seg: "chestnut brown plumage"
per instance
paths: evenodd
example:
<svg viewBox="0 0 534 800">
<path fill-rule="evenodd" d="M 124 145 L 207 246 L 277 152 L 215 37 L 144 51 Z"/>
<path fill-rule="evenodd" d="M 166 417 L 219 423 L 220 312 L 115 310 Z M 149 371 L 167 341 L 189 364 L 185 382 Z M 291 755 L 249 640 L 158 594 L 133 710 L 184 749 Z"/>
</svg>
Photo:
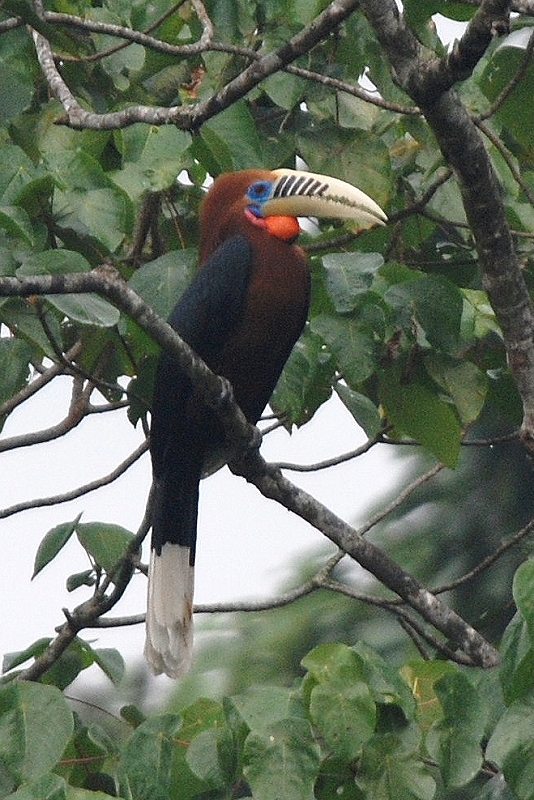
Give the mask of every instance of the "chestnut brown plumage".
<svg viewBox="0 0 534 800">
<path fill-rule="evenodd" d="M 309 304 L 310 278 L 306 257 L 294 241 L 299 231 L 297 215 L 306 215 L 356 218 L 365 226 L 383 223 L 386 216 L 368 196 L 342 181 L 298 171 L 251 170 L 222 176 L 214 182 L 202 209 L 201 224 L 200 272 L 175 307 L 169 322 L 211 369 L 231 381 L 236 400 L 250 423 L 256 423 L 265 408 L 293 346 L 304 327 Z M 163 352 L 157 370 L 152 409 L 151 450 L 153 469 L 152 513 L 152 547 L 150 564 L 145 654 L 153 672 L 178 677 L 190 667 L 192 643 L 193 572 L 195 557 L 199 481 L 225 449 L 224 432 L 215 414 L 197 401 L 187 376 L 170 356 Z"/>
</svg>

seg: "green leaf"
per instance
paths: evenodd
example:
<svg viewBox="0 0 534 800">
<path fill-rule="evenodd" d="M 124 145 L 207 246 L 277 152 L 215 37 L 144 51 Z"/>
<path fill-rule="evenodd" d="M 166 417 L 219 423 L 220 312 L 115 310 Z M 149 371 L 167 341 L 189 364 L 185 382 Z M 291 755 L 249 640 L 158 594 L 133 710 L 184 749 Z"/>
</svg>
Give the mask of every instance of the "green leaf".
<svg viewBox="0 0 534 800">
<path fill-rule="evenodd" d="M 352 388 L 356 388 L 374 373 L 376 366 L 375 344 L 372 338 L 367 334 L 361 331 L 358 319 L 354 317 L 321 314 L 310 321 L 310 329 L 324 340 L 335 357 L 345 380 Z"/>
<path fill-rule="evenodd" d="M 133 538 L 133 534 L 121 526 L 107 523 L 93 522 L 95 523 L 78 523 L 76 530 L 79 541 L 96 563 L 109 574 L 124 555 Z"/>
<path fill-rule="evenodd" d="M 323 259 L 326 286 L 335 308 L 338 313 L 347 313 L 354 310 L 360 297 L 368 291 L 378 270 L 384 263 L 383 257 L 377 253 L 359 253 L 341 253 L 326 255 Z"/>
<path fill-rule="evenodd" d="M 96 582 L 95 570 L 91 568 L 91 569 L 69 575 L 66 581 L 66 588 L 68 592 L 74 591 L 82 586 L 93 586 Z"/>
<path fill-rule="evenodd" d="M 45 637 L 37 640 L 24 650 L 11 653 L 6 653 L 3 658 L 2 672 L 7 672 L 22 664 L 31 658 L 35 658 L 39 656 L 44 652 L 51 642 L 51 638 Z"/>
<path fill-rule="evenodd" d="M 73 732 L 74 727 L 72 714 L 60 691 L 54 687 L 30 682 L 26 683 L 20 682 L 0 689 L 0 750 L 4 767 L 17 783 L 39 779 L 53 769 L 62 755 Z"/>
<path fill-rule="evenodd" d="M 80 513 L 73 521 L 60 524 L 49 530 L 40 543 L 35 558 L 32 579 L 48 564 L 52 561 L 68 541 L 73 533 L 82 515 Z"/>
<path fill-rule="evenodd" d="M 345 180 L 353 184 L 368 194 L 384 208 L 392 192 L 392 174 L 390 154 L 383 141 L 377 136 L 372 136 L 366 131 L 340 129 L 336 124 L 328 122 L 317 125 L 298 136 L 297 148 L 311 170 Z"/>
<path fill-rule="evenodd" d="M 80 293 L 69 295 L 45 295 L 48 302 L 68 318 L 81 324 L 107 328 L 115 326 L 121 317 L 118 309 L 106 300 L 95 294 Z"/>
<path fill-rule="evenodd" d="M 426 738 L 426 744 L 431 757 L 437 761 L 445 784 L 450 787 L 458 787 L 466 785 L 478 774 L 483 761 L 481 744 L 489 709 L 485 706 L 482 695 L 475 689 L 464 674 L 458 672 L 445 676 L 436 683 L 435 690 L 443 710 L 443 719 L 433 725 Z"/>
<path fill-rule="evenodd" d="M 166 190 L 173 186 L 184 165 L 184 153 L 191 143 L 191 138 L 190 134 L 171 125 L 165 126 L 151 126 L 138 124 L 121 130 L 115 136 L 125 161 L 134 163 L 138 169 L 143 188 L 153 192 Z"/>
<path fill-rule="evenodd" d="M 426 338 L 433 347 L 448 353 L 454 354 L 458 348 L 463 306 L 463 298 L 459 289 L 451 282 L 439 276 L 430 275 L 393 287 L 386 295 L 386 299 L 391 305 L 405 304 L 422 328 Z"/>
<path fill-rule="evenodd" d="M 221 163 L 218 172 L 230 169 L 234 171 L 252 168 L 268 167 L 265 163 L 264 148 L 258 134 L 256 124 L 247 104 L 243 101 L 239 101 L 215 116 L 202 126 L 201 135 L 206 146 L 211 149 L 215 142 L 224 142 L 224 161 L 221 157 L 222 153 L 212 152 Z M 229 157 L 231 160 L 231 164 L 226 163 Z M 215 133 L 215 138 L 208 136 Z"/>
<path fill-rule="evenodd" d="M 532 643 L 534 644 L 534 606 L 533 602 L 534 592 L 534 559 L 528 559 L 519 566 L 514 576 L 513 585 L 513 594 L 516 605 L 522 616 L 527 628 Z"/>
<path fill-rule="evenodd" d="M 102 670 L 116 687 L 120 684 L 124 676 L 125 668 L 124 660 L 119 651 L 114 648 L 91 648 L 95 662 Z"/>
<path fill-rule="evenodd" d="M 468 425 L 477 420 L 484 406 L 488 387 L 488 375 L 471 362 L 467 361 L 456 361 L 435 352 L 431 352 L 425 358 L 425 366 L 433 380 L 446 391 L 453 401 L 463 425 Z"/>
<path fill-rule="evenodd" d="M 324 644 L 316 647 L 302 659 L 301 664 L 310 674 L 315 682 L 321 684 L 330 682 L 337 676 L 341 675 L 348 676 L 355 681 L 364 680 L 365 672 L 362 658 L 346 645 L 342 644 Z"/>
<path fill-rule="evenodd" d="M 310 713 L 312 721 L 324 739 L 326 744 L 335 757 L 350 760 L 358 756 L 364 743 L 373 735 L 376 723 L 376 707 L 366 683 L 338 679 L 332 682 L 315 686 L 311 691 L 310 704 Z"/>
<path fill-rule="evenodd" d="M 120 312 L 110 303 L 96 294 L 82 293 L 83 294 L 45 295 L 48 302 L 66 316 L 82 324 L 104 327 L 111 327 L 117 324 L 120 318 Z M 48 250 L 34 254 L 27 258 L 16 272 L 18 276 L 47 274 L 51 275 L 77 273 L 89 271 L 92 265 L 78 252 L 67 250 Z"/>
<path fill-rule="evenodd" d="M 319 407 L 330 397 L 333 368 L 331 355 L 324 350 L 324 345 L 320 337 L 314 335 L 307 327 L 292 351 L 270 401 L 271 407 L 276 414 L 283 415 L 288 427 L 292 424 L 299 426 L 308 421 Z"/>
<path fill-rule="evenodd" d="M 19 63 L 11 64 L 3 58 L 0 58 L 0 69 L 2 76 L 2 80 L 0 83 L 0 124 L 4 124 L 16 116 L 29 106 L 33 93 L 33 86 L 29 75 L 24 74 L 24 71 L 19 68 Z"/>
<path fill-rule="evenodd" d="M 244 775 L 251 788 L 254 800 L 308 800 L 312 796 L 313 788 L 319 770 L 320 760 L 319 748 L 315 742 L 310 725 L 305 719 L 293 718 L 278 721 L 266 730 L 251 732 L 246 740 L 243 757 L 245 762 Z"/>
<path fill-rule="evenodd" d="M 68 787 L 66 781 L 57 775 L 53 774 L 48 774 L 37 780 L 22 784 L 15 793 L 8 795 L 4 800 L 68 800 Z"/>
<path fill-rule="evenodd" d="M 283 72 L 277 72 L 268 77 L 262 84 L 262 88 L 275 104 L 289 112 L 298 105 L 305 94 L 308 87 L 308 83 L 300 77 Z"/>
<path fill-rule="evenodd" d="M 55 195 L 54 210 L 63 229 L 71 229 L 81 236 L 90 236 L 103 246 L 107 252 L 115 252 L 131 229 L 133 220 L 131 203 L 126 193 L 116 185 L 111 188 L 101 188 L 78 190 L 57 191 Z"/>
<path fill-rule="evenodd" d="M 459 421 L 452 407 L 426 386 L 414 381 L 407 383 L 402 382 L 394 370 L 390 370 L 385 374 L 380 387 L 380 396 L 388 417 L 400 433 L 414 438 L 424 446 L 448 467 L 455 467 L 459 459 L 462 431 Z"/>
<path fill-rule="evenodd" d="M 534 705 L 531 697 L 515 702 L 507 709 L 497 724 L 489 741 L 486 750 L 486 759 L 495 764 L 504 774 L 506 780 L 519 800 L 531 800 L 534 796 L 534 760 L 532 756 L 532 750 L 534 723 Z"/>
<path fill-rule="evenodd" d="M 354 770 L 353 765 L 348 763 L 345 760 L 332 757 L 323 760 L 314 790 L 314 800 L 336 800 L 337 797 L 341 800 L 365 800 L 365 796 L 356 785 L 354 778 Z"/>
<path fill-rule="evenodd" d="M 210 789 L 223 789 L 231 786 L 236 767 L 236 762 L 232 737 L 230 731 L 226 728 L 211 728 L 202 732 L 192 740 L 187 750 L 186 761 L 192 772 Z"/>
<path fill-rule="evenodd" d="M 379 410 L 371 400 L 366 396 L 351 389 L 347 386 L 338 382 L 334 388 L 343 403 L 366 434 L 369 439 L 374 439 L 380 431 L 382 426 L 382 421 Z"/>
<path fill-rule="evenodd" d="M 534 674 L 532 668 L 534 657 L 534 650 L 524 621 L 520 615 L 516 614 L 510 622 L 506 629 L 502 639 L 501 650 L 503 657 L 503 662 L 500 675 L 504 694 L 506 701 L 510 703 L 532 692 L 534 688 Z"/>
<path fill-rule="evenodd" d="M 413 718 L 416 705 L 415 699 L 411 688 L 406 680 L 393 665 L 380 656 L 375 650 L 360 640 L 351 648 L 360 658 L 365 678 L 374 699 L 378 704 L 399 706 L 407 718 Z"/>
<path fill-rule="evenodd" d="M 172 792 L 176 789 L 173 777 L 173 765 L 176 748 L 180 746 L 178 736 L 181 726 L 181 718 L 171 713 L 147 720 L 136 728 L 126 746 L 121 761 L 121 780 L 127 787 L 129 794 L 124 796 L 134 797 L 138 800 L 161 800 L 177 795 Z M 190 795 L 184 794 L 184 799 Z"/>
<path fill-rule="evenodd" d="M 2 337 L 0 340 L 0 373 L 1 377 L 0 386 L 0 408 L 4 402 L 9 400 L 26 385 L 29 374 L 29 363 L 32 356 L 32 351 L 25 342 L 15 338 Z"/>
<path fill-rule="evenodd" d="M 291 715 L 292 694 L 289 689 L 283 687 L 265 686 L 251 686 L 247 691 L 229 698 L 231 703 L 250 730 L 262 730 Z"/>
<path fill-rule="evenodd" d="M 376 706 L 366 679 L 363 659 L 351 649 L 344 645 L 319 645 L 302 659 L 302 665 L 307 669 L 315 684 L 311 686 L 309 697 L 309 708 L 312 721 L 317 728 L 335 757 L 351 760 L 357 757 L 363 744 L 372 736 L 376 723 Z"/>
<path fill-rule="evenodd" d="M 491 103 L 509 86 L 511 76 L 524 68 L 525 48 L 527 47 L 532 28 L 529 26 L 516 30 L 503 39 L 488 62 L 480 79 L 479 86 Z M 521 79 L 516 82 L 511 91 L 496 109 L 496 118 L 515 139 L 525 148 L 531 159 L 533 152 L 532 138 L 529 133 L 528 126 L 524 124 L 524 112 L 532 98 L 531 90 L 534 80 L 534 68 L 531 61 Z"/>
<path fill-rule="evenodd" d="M 129 282 L 129 286 L 164 319 L 167 319 L 186 288 L 191 282 L 198 259 L 197 250 L 190 249 L 169 252 L 158 258 L 145 264 L 136 271 Z"/>
<path fill-rule="evenodd" d="M 86 272 L 91 269 L 91 265 L 80 253 L 66 249 L 50 249 L 45 251 L 32 254 L 26 258 L 17 270 L 17 276 L 54 275 Z"/>
<path fill-rule="evenodd" d="M 406 737 L 388 733 L 384 735 L 376 735 L 365 745 L 355 782 L 366 798 L 373 798 L 373 800 L 431 800 L 434 796 L 436 787 L 434 779 L 416 749 L 406 743 Z"/>
<path fill-rule="evenodd" d="M 27 155 L 20 147 L 9 144 L 5 144 L 0 149 L 0 196 L 1 204 L 7 206 L 14 205 L 18 205 L 18 199 L 21 191 L 28 183 L 32 181 L 36 171 L 33 163 Z"/>
<path fill-rule="evenodd" d="M 5 205 L 0 207 L 0 227 L 10 236 L 18 238 L 28 245 L 33 246 L 35 242 L 34 231 L 29 217 L 25 210 L 19 207 Z"/>
<path fill-rule="evenodd" d="M 94 664 L 95 660 L 90 646 L 79 638 L 75 638 L 68 647 L 47 671 L 42 679 L 44 683 L 54 686 L 61 690 L 65 689 L 78 677 L 80 673 Z"/>
</svg>

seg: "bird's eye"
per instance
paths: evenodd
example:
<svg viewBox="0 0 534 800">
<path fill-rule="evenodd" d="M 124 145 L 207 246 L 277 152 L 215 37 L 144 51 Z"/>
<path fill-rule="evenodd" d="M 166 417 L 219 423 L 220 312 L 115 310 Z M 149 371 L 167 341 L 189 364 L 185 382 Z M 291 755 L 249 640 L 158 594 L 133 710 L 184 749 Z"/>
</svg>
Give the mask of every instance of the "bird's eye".
<svg viewBox="0 0 534 800">
<path fill-rule="evenodd" d="M 271 181 L 258 181 L 251 185 L 247 193 L 247 198 L 253 202 L 263 202 L 269 199 L 272 195 L 273 185 Z"/>
</svg>

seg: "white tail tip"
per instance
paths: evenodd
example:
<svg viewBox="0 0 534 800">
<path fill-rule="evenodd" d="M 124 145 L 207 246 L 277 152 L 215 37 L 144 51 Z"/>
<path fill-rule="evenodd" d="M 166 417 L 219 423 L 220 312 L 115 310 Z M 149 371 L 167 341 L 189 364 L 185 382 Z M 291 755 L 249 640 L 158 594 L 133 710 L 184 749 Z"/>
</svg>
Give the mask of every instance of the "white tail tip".
<svg viewBox="0 0 534 800">
<path fill-rule="evenodd" d="M 189 563 L 189 548 L 167 542 L 162 548 L 160 556 L 152 549 L 150 560 L 148 580 L 148 597 L 146 621 L 146 637 L 144 653 L 151 670 L 156 676 L 163 673 L 172 678 L 179 678 L 189 670 L 192 660 L 193 637 L 192 614 L 194 579 L 194 569 Z"/>
</svg>

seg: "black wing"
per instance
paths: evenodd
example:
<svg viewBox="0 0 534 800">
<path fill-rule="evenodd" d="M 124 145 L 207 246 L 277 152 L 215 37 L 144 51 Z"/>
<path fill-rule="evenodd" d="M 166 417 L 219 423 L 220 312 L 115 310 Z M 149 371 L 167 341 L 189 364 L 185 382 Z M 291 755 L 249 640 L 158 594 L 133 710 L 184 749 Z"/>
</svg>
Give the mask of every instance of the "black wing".
<svg viewBox="0 0 534 800">
<path fill-rule="evenodd" d="M 163 352 L 157 370 L 153 398 L 151 437 L 151 449 L 154 477 L 153 516 L 153 546 L 159 552 L 167 541 L 190 547 L 194 558 L 198 496 L 198 486 L 206 453 L 221 444 L 222 433 L 218 424 L 206 410 L 198 407 L 192 396 L 191 383 L 172 356 Z M 185 292 L 172 313 L 168 322 L 208 365 L 216 363 L 225 344 L 242 318 L 252 267 L 252 249 L 246 237 L 236 236 L 227 240 L 211 257 Z"/>
</svg>

